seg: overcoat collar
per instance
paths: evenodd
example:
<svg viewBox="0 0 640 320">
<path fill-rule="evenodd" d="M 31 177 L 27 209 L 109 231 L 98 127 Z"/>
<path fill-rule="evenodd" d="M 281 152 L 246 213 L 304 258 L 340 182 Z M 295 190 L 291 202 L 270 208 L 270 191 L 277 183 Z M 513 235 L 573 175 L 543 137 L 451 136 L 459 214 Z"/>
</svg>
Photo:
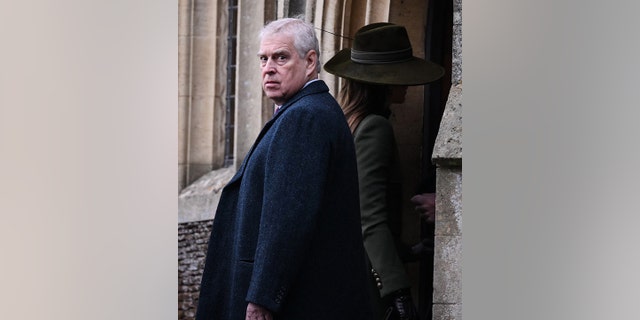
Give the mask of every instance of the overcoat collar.
<svg viewBox="0 0 640 320">
<path fill-rule="evenodd" d="M 291 105 L 306 96 L 329 91 L 328 87 L 323 80 L 318 80 L 310 83 L 293 96 L 293 97 L 283 104 L 280 109 L 272 119 L 267 122 L 260 132 L 254 143 L 245 157 L 240 167 L 236 173 L 227 184 L 228 186 L 240 180 L 240 178 L 243 174 L 246 167 L 246 164 L 251 156 L 255 148 L 264 136 L 273 125 L 277 119 L 283 115 Z"/>
</svg>

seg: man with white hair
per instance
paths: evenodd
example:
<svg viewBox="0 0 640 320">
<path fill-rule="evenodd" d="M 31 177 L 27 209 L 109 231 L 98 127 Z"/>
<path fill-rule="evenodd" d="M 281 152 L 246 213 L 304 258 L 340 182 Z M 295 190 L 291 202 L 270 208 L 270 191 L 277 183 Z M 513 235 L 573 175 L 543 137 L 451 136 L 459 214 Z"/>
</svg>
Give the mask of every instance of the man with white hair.
<svg viewBox="0 0 640 320">
<path fill-rule="evenodd" d="M 371 319 L 371 307 L 367 289 L 368 283 L 366 262 L 360 224 L 357 166 L 353 139 L 342 110 L 318 75 L 320 68 L 318 43 L 313 26 L 300 19 L 288 18 L 274 21 L 265 26 L 260 35 L 260 49 L 258 53 L 265 94 L 274 101 L 276 113 L 263 129 L 235 175 L 223 189 L 213 225 L 201 287 L 197 316 L 197 320 L 214 319 Z"/>
</svg>

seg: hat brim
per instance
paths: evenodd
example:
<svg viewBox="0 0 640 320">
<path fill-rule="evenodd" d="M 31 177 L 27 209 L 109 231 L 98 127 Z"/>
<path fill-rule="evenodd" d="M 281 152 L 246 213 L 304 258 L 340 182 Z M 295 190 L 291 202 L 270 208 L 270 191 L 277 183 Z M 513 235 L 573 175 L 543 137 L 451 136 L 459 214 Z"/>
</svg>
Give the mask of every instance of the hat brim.
<svg viewBox="0 0 640 320">
<path fill-rule="evenodd" d="M 415 57 L 408 61 L 404 62 L 385 64 L 364 64 L 356 63 L 351 60 L 351 49 L 347 48 L 340 51 L 333 57 L 325 63 L 324 68 L 327 72 L 341 77 L 372 84 L 401 85 L 420 85 L 429 83 L 440 79 L 444 74 L 444 70 L 441 66 L 429 61 Z"/>
</svg>

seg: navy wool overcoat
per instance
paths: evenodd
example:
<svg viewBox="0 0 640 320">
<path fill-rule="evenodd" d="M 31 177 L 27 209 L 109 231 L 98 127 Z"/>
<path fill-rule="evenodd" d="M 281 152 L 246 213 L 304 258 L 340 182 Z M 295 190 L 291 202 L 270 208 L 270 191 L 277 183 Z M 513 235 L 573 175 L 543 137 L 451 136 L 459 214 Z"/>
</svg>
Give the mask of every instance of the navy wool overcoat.
<svg viewBox="0 0 640 320">
<path fill-rule="evenodd" d="M 200 291 L 197 319 L 244 319 L 248 301 L 258 304 L 272 310 L 275 319 L 371 319 L 370 304 L 367 288 L 368 281 L 360 222 L 357 168 L 353 139 L 342 111 L 323 81 L 319 80 L 310 83 L 282 106 L 276 116 L 265 125 L 238 171 L 223 190 L 213 224 Z"/>
</svg>

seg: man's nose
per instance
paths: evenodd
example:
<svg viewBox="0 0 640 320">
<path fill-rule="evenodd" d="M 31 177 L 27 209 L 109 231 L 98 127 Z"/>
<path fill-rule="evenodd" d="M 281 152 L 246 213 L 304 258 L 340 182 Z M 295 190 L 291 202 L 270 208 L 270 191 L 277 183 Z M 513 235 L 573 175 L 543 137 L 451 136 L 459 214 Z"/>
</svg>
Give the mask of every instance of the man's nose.
<svg viewBox="0 0 640 320">
<path fill-rule="evenodd" d="M 264 68 L 263 66 L 264 72 L 270 73 L 274 73 L 276 70 L 276 64 L 274 60 L 270 58 L 265 62 Z"/>
</svg>

